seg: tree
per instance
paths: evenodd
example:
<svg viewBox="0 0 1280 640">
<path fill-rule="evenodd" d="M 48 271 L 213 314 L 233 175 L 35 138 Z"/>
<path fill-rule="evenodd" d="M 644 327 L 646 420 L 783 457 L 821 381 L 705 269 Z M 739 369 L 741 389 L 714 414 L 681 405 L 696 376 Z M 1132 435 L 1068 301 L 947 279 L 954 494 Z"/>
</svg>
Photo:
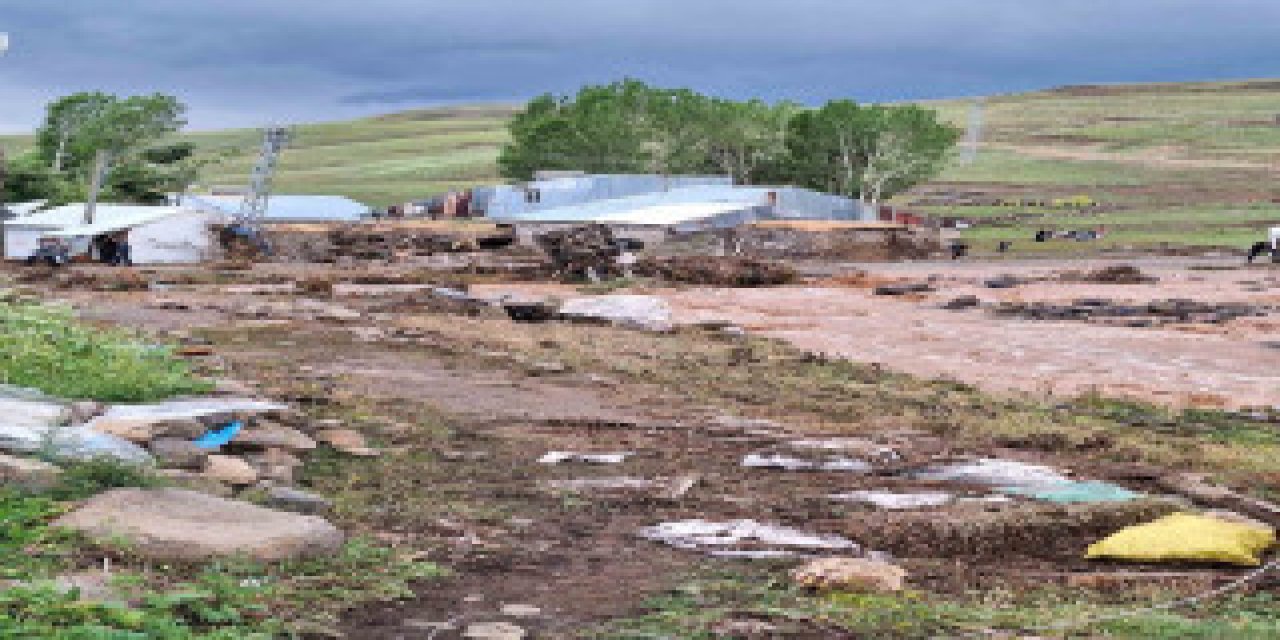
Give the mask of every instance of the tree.
<svg viewBox="0 0 1280 640">
<path fill-rule="evenodd" d="M 951 125 L 939 122 L 935 112 L 913 105 L 889 106 L 862 106 L 850 100 L 831 101 L 818 110 L 802 112 L 791 118 L 787 133 L 788 172 L 798 184 L 860 200 L 872 206 L 931 177 L 940 171 L 948 154 L 959 139 L 960 131 Z"/>
<path fill-rule="evenodd" d="M 45 122 L 37 133 L 37 147 L 55 172 L 66 170 L 84 174 L 91 170 L 95 154 L 104 150 L 116 161 L 131 152 L 154 143 L 163 137 L 179 130 L 184 124 L 185 106 L 174 97 L 160 94 L 122 98 L 108 94 L 93 92 L 75 94 L 56 100 L 48 106 Z"/>
<path fill-rule="evenodd" d="M 12 186 L 6 185 L 5 191 L 14 199 L 47 199 L 57 203 L 84 198 L 96 154 L 105 150 L 109 159 L 104 195 L 113 199 L 144 203 L 163 202 L 165 192 L 184 189 L 193 180 L 198 166 L 193 158 L 194 145 L 183 142 L 160 142 L 183 126 L 185 107 L 176 98 L 160 94 L 122 98 L 99 92 L 84 92 L 60 98 L 47 107 L 45 120 L 37 134 L 37 145 L 34 154 L 16 159 L 10 165 Z"/>
<path fill-rule="evenodd" d="M 710 102 L 705 127 L 709 159 L 717 170 L 732 177 L 735 184 L 756 184 L 771 174 L 776 175 L 775 166 L 786 156 L 785 142 L 788 123 L 800 107 L 792 103 L 782 103 L 772 106 L 758 100 L 739 102 L 713 98 Z"/>
</svg>

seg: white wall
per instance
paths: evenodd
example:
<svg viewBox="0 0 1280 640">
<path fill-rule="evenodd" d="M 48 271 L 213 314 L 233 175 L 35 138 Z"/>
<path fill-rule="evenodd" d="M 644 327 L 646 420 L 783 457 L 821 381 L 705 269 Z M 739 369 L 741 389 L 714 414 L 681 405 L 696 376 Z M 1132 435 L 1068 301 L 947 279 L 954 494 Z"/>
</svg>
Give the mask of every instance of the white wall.
<svg viewBox="0 0 1280 640">
<path fill-rule="evenodd" d="M 220 215 L 203 212 L 188 211 L 132 228 L 128 234 L 132 260 L 138 264 L 175 263 L 193 263 L 211 258 L 217 245 L 208 225 L 218 219 Z"/>
<path fill-rule="evenodd" d="M 6 224 L 4 229 L 5 259 L 22 260 L 32 255 L 39 247 L 39 239 L 42 234 L 55 228 L 25 227 L 20 227 Z"/>
</svg>

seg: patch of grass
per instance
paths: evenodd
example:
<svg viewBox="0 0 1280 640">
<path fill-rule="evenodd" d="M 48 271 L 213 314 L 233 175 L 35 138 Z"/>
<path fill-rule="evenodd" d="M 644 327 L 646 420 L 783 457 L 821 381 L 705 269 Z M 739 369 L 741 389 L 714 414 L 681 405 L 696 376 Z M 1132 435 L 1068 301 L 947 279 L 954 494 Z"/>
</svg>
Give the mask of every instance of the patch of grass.
<svg viewBox="0 0 1280 640">
<path fill-rule="evenodd" d="M 185 362 L 173 357 L 168 348 L 148 344 L 124 332 L 91 327 L 76 321 L 69 310 L 26 303 L 0 302 L 0 324 L 4 329 L 0 334 L 0 382 L 39 390 L 59 397 L 117 402 L 136 402 L 157 400 L 176 395 L 205 392 L 211 385 L 196 378 Z"/>
<path fill-rule="evenodd" d="M 1125 606 L 1097 603 L 1080 594 L 1047 590 L 985 600 L 953 599 L 917 592 L 894 594 L 849 594 L 810 595 L 779 581 L 763 581 L 738 576 L 696 581 L 647 602 L 643 615 L 615 622 L 594 631 L 592 637 L 620 639 L 659 638 L 715 638 L 735 621 L 747 621 L 772 627 L 772 638 L 800 634 L 810 638 L 822 633 L 872 638 L 919 639 L 972 635 L 978 638 L 998 632 L 1034 632 L 1071 637 L 1108 637 L 1142 639 L 1212 639 L 1273 637 L 1280 632 L 1280 620 L 1273 597 L 1265 594 L 1233 598 L 1190 611 L 1174 612 L 1131 611 Z"/>
</svg>

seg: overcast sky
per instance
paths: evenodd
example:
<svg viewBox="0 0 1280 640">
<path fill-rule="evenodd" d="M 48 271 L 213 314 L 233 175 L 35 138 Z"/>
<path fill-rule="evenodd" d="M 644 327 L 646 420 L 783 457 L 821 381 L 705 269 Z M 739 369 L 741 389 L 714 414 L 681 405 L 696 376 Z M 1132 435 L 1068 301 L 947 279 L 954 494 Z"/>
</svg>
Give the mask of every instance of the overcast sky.
<svg viewBox="0 0 1280 640">
<path fill-rule="evenodd" d="M 0 0 L 0 31 L 9 31 L 13 47 L 0 61 L 0 132 L 33 129 L 50 97 L 81 90 L 102 90 L 124 94 L 158 91 L 175 94 L 189 104 L 192 127 L 209 128 L 335 119 L 443 103 L 520 100 L 544 91 L 569 92 L 584 83 L 634 77 L 665 86 L 683 86 L 730 97 L 789 98 L 811 103 L 838 96 L 870 101 L 986 94 L 1077 83 L 1265 77 L 1280 75 L 1280 0 L 66 0 Z"/>
</svg>

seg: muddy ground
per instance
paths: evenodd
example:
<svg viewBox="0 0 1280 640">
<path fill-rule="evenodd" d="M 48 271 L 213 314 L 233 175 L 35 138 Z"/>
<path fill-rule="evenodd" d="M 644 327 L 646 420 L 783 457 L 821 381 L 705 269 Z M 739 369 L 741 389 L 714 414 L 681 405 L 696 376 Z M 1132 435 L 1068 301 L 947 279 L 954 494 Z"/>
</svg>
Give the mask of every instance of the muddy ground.
<svg viewBox="0 0 1280 640">
<path fill-rule="evenodd" d="M 1132 263 L 1159 282 L 1136 284 L 1102 284 L 1062 280 L 1070 272 L 1086 273 L 1116 263 L 1101 260 L 912 263 L 845 265 L 834 278 L 783 288 L 755 289 L 694 288 L 656 291 L 674 305 L 677 322 L 729 321 L 760 335 L 783 339 L 802 349 L 874 364 L 925 378 L 947 378 L 975 385 L 991 392 L 1027 392 L 1048 396 L 1071 397 L 1093 392 L 1112 397 L 1130 397 L 1172 405 L 1238 408 L 1274 405 L 1280 401 L 1280 368 L 1274 366 L 1280 347 L 1280 268 L 1267 265 L 1244 267 L 1238 259 L 1145 259 Z M 985 308 L 1002 303 L 1066 303 L 1090 298 L 1134 305 L 1179 298 L 1215 304 L 1236 303 L 1264 308 L 1264 314 L 1220 323 L 1208 318 L 1156 327 L 1119 326 L 1125 322 L 1028 321 L 1024 318 L 997 316 L 987 309 L 944 310 L 945 303 L 963 296 L 975 296 Z M 874 286 L 896 282 L 929 283 L 934 291 L 898 297 L 875 295 Z M 519 290 L 547 295 L 571 295 L 571 290 L 520 286 Z M 1023 282 L 1007 288 L 989 288 L 986 282 L 1005 279 Z M 866 273 L 861 279 L 840 276 L 856 270 Z M 502 291 L 500 285 L 481 290 Z"/>
<path fill-rule="evenodd" d="M 349 531 L 422 552 L 453 570 L 449 578 L 420 585 L 416 599 L 350 610 L 341 631 L 351 638 L 451 638 L 477 622 L 508 621 L 539 637 L 592 636 L 611 620 L 644 612 L 644 601 L 695 576 L 731 572 L 761 580 L 778 579 L 801 559 L 729 560 L 641 539 L 640 529 L 675 520 L 748 520 L 852 539 L 863 553 L 885 553 L 910 570 L 912 588 L 959 597 L 970 592 L 1073 584 L 1106 568 L 1079 559 L 1084 547 L 1108 532 L 1173 509 L 1162 497 L 1098 509 L 1049 506 L 1020 499 L 992 503 L 990 487 L 917 479 L 906 471 L 977 455 L 1038 463 L 1148 491 L 1162 471 L 1193 469 L 1196 456 L 1178 435 L 1150 454 L 1110 422 L 1086 423 L 950 385 L 929 383 L 819 355 L 839 355 L 922 376 L 947 375 L 988 387 L 1040 391 L 1045 378 L 1060 381 L 1054 393 L 1134 383 L 1173 394 L 1214 393 L 1241 404 L 1271 399 L 1280 381 L 1274 367 L 1254 363 L 1265 328 L 1227 327 L 1222 334 L 1093 327 L 995 319 L 982 310 L 942 311 L 935 307 L 953 296 L 1163 296 L 1144 286 L 985 290 L 977 280 L 1014 269 L 1004 264 L 944 274 L 935 294 L 891 300 L 860 287 L 823 285 L 754 290 L 684 290 L 663 293 L 686 320 L 727 319 L 790 344 L 689 327 L 665 336 L 597 326 L 511 323 L 500 311 L 444 308 L 411 287 L 352 287 L 308 292 L 250 272 L 138 292 L 48 287 L 37 279 L 24 286 L 34 294 L 73 303 L 87 319 L 144 329 L 177 341 L 212 344 L 214 355 L 195 359 L 298 405 L 316 419 L 337 419 L 362 430 L 387 450 L 379 459 L 357 463 L 317 457 L 305 469 L 306 484 L 336 498 L 335 520 Z M 960 501 L 922 513 L 891 513 L 829 497 L 865 489 L 952 492 Z M 746 455 L 783 455 L 818 461 L 889 450 L 890 460 L 861 471 L 744 468 Z M 1183 280 L 1151 266 L 1180 295 L 1238 296 L 1228 283 L 1245 279 L 1275 283 L 1274 272 L 1184 272 Z M 1233 572 L 1217 567 L 1158 567 L 1161 577 L 1147 582 L 1187 593 L 1220 583 Z M 551 451 L 632 454 L 621 464 L 539 463 Z M 886 269 L 883 278 L 924 279 L 941 265 Z M 1198 369 L 1194 381 L 1152 373 L 1170 362 Z M 142 273 L 143 279 L 183 281 L 176 269 Z M 338 267 L 316 265 L 307 278 L 340 277 Z M 1276 300 L 1278 289 L 1248 293 L 1252 300 Z M 846 438 L 826 449 L 805 441 Z M 832 638 L 830 629 L 794 634 Z"/>
</svg>

